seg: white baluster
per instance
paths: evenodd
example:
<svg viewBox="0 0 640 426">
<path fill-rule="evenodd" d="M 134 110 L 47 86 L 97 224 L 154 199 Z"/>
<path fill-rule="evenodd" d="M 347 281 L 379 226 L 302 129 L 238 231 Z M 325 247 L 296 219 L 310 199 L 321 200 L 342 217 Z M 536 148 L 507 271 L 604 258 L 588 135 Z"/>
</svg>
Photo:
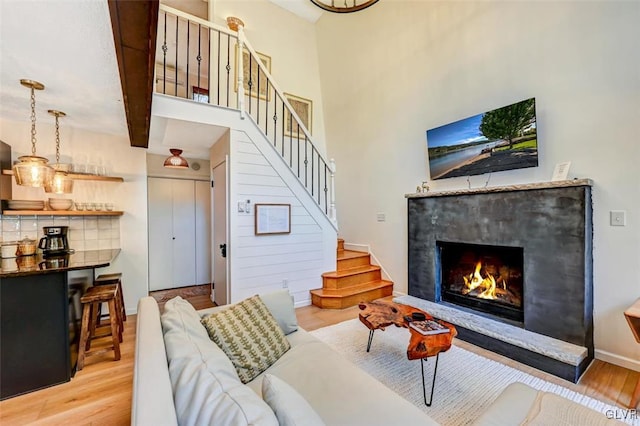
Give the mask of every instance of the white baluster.
<svg viewBox="0 0 640 426">
<path fill-rule="evenodd" d="M 243 64 L 244 42 L 245 38 L 243 27 L 240 23 L 238 26 L 238 46 L 237 59 L 238 65 L 237 70 L 238 74 L 237 78 L 238 90 L 237 92 L 238 96 L 238 107 L 240 111 L 240 115 L 241 119 L 245 119 L 245 98 L 244 83 L 243 79 L 244 75 Z"/>
<path fill-rule="evenodd" d="M 331 158 L 329 166 L 330 166 L 330 187 L 331 185 L 330 197 L 329 218 L 334 224 L 337 228 L 337 215 L 335 199 L 335 180 L 336 164 L 335 159 Z"/>
</svg>

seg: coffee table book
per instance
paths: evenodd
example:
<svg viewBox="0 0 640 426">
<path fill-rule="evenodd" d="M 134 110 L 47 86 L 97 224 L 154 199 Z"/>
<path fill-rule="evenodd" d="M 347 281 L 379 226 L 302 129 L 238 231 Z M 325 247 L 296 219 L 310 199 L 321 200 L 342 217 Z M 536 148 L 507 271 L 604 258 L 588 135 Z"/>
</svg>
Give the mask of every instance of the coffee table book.
<svg viewBox="0 0 640 426">
<path fill-rule="evenodd" d="M 449 332 L 449 328 L 444 326 L 433 320 L 426 320 L 422 321 L 413 321 L 409 323 L 409 326 L 418 332 L 423 335 L 429 335 L 440 334 Z"/>
</svg>

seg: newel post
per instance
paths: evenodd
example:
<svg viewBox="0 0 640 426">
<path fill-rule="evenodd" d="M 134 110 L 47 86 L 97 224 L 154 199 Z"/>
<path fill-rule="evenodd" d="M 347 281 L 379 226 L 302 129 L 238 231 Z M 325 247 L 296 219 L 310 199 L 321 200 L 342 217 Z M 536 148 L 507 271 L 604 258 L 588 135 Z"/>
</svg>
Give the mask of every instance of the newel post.
<svg viewBox="0 0 640 426">
<path fill-rule="evenodd" d="M 331 158 L 330 161 L 330 183 L 331 189 L 330 194 L 329 215 L 329 219 L 337 226 L 337 215 L 335 199 L 335 180 L 336 164 L 335 159 Z"/>
<path fill-rule="evenodd" d="M 244 41 L 245 37 L 244 32 L 244 23 L 241 19 L 234 17 L 227 17 L 227 24 L 230 29 L 238 33 L 237 60 L 237 83 L 238 87 L 237 94 L 237 103 L 241 119 L 245 119 L 245 103 L 244 80 L 243 82 L 244 74 L 243 66 L 244 46 Z"/>
</svg>

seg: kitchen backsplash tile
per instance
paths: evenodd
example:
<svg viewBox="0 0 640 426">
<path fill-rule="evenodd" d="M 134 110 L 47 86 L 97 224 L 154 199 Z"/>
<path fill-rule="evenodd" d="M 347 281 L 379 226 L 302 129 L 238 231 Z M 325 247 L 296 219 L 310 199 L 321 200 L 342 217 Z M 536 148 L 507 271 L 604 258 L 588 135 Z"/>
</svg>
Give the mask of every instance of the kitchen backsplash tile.
<svg viewBox="0 0 640 426">
<path fill-rule="evenodd" d="M 0 241 L 17 241 L 26 237 L 37 240 L 44 236 L 43 227 L 48 226 L 69 226 L 69 232 L 68 236 L 69 246 L 77 251 L 120 248 L 120 224 L 119 217 L 69 216 L 0 216 Z"/>
</svg>

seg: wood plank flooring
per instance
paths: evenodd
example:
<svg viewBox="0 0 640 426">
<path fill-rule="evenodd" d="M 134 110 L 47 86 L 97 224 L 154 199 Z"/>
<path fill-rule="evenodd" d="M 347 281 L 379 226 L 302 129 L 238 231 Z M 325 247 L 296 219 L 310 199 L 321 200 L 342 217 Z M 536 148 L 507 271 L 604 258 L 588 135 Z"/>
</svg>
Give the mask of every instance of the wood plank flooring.
<svg viewBox="0 0 640 426">
<path fill-rule="evenodd" d="M 112 353 L 88 358 L 86 365 L 70 382 L 0 402 L 0 425 L 130 425 L 130 420 L 136 315 L 131 315 L 125 325 L 124 341 L 121 345 L 122 359 L 114 363 Z M 503 363 L 549 381 L 588 395 L 605 402 L 623 407 L 627 406 L 640 373 L 597 360 L 595 360 L 577 385 L 458 340 L 454 340 L 456 345 L 486 357 Z M 358 307 L 353 307 L 341 310 L 322 310 L 312 305 L 296 309 L 299 325 L 309 331 L 358 317 Z M 207 294 L 185 297 L 198 309 L 213 306 Z"/>
</svg>

